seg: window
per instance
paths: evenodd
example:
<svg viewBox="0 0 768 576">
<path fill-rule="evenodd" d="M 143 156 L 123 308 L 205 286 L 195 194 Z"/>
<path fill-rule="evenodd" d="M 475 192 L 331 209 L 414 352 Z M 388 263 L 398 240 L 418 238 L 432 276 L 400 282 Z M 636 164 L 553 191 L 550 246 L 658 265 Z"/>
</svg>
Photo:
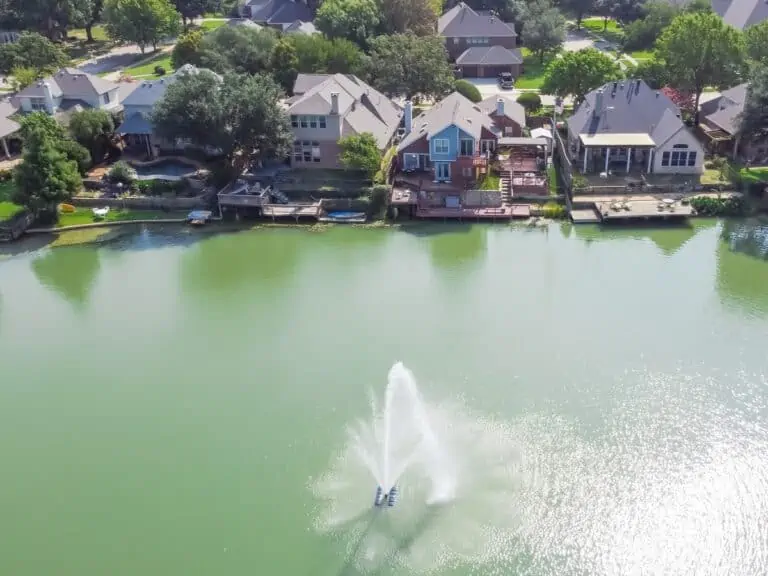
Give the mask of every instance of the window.
<svg viewBox="0 0 768 576">
<path fill-rule="evenodd" d="M 299 127 L 298 117 L 295 115 L 291 115 L 291 123 L 292 127 L 296 128 Z"/>
<path fill-rule="evenodd" d="M 490 151 L 493 151 L 495 147 L 495 142 L 492 140 L 481 140 L 480 145 L 480 149 L 481 153 L 486 153 Z"/>
<path fill-rule="evenodd" d="M 473 173 L 473 169 L 469 167 L 465 167 L 463 168 L 462 169 L 462 176 L 466 178 L 468 178 L 472 177 Z"/>
<path fill-rule="evenodd" d="M 454 37 L 453 39 L 453 43 L 456 44 L 460 43 L 459 42 L 459 38 L 458 37 Z"/>
<path fill-rule="evenodd" d="M 308 126 L 308 120 L 307 116 L 300 116 L 300 124 L 301 128 L 307 128 Z"/>
<path fill-rule="evenodd" d="M 686 164 L 690 167 L 692 167 L 696 165 L 697 152 L 693 151 L 692 151 L 688 153 L 688 164 Z"/>
<path fill-rule="evenodd" d="M 461 139 L 460 144 L 460 156 L 472 156 L 474 152 L 474 144 L 473 140 L 469 139 Z"/>
<path fill-rule="evenodd" d="M 46 103 L 44 98 L 31 98 L 30 101 L 31 109 L 34 111 L 46 111 Z"/>
<path fill-rule="evenodd" d="M 673 145 L 673 149 L 687 149 L 689 145 L 685 144 L 675 144 L 677 145 Z"/>
<path fill-rule="evenodd" d="M 671 160 L 670 165 L 674 167 L 679 165 L 679 161 L 680 159 L 681 153 L 677 151 L 673 151 L 671 155 Z M 685 152 L 681 154 L 685 155 Z"/>
<path fill-rule="evenodd" d="M 323 128 L 322 129 L 326 128 L 326 117 L 324 116 L 319 116 L 318 118 L 318 122 L 319 128 Z"/>
<path fill-rule="evenodd" d="M 663 152 L 661 165 L 664 167 L 669 166 L 670 153 L 668 152 Z"/>
<path fill-rule="evenodd" d="M 302 160 L 302 146 L 301 141 L 294 141 L 293 152 L 293 160 L 296 162 L 301 162 Z"/>
<path fill-rule="evenodd" d="M 312 162 L 316 163 L 320 162 L 321 154 L 319 146 L 319 142 L 313 141 L 300 141 L 296 140 L 293 145 L 293 162 L 305 162 L 307 163 Z"/>
<path fill-rule="evenodd" d="M 449 150 L 449 141 L 446 139 L 435 139 L 434 142 L 434 152 L 437 154 L 448 154 Z"/>
<path fill-rule="evenodd" d="M 320 162 L 321 156 L 319 145 L 319 142 L 313 141 L 311 144 L 312 158 L 313 162 L 318 163 Z"/>
<path fill-rule="evenodd" d="M 315 116 L 310 116 L 309 118 L 309 122 L 310 128 L 317 128 L 317 117 Z"/>
</svg>

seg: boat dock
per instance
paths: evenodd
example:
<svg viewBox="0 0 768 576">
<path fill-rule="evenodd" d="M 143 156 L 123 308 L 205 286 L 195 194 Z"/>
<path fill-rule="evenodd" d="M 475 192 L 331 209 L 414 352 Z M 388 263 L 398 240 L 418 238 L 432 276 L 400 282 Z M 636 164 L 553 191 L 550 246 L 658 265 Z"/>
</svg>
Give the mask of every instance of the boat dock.
<svg viewBox="0 0 768 576">
<path fill-rule="evenodd" d="M 604 224 L 637 221 L 677 221 L 684 220 L 694 215 L 695 211 L 688 203 L 684 203 L 679 200 L 671 198 L 667 199 L 620 199 L 606 200 L 593 202 L 591 206 L 581 201 L 580 207 L 572 209 L 570 214 L 573 223 L 600 223 Z"/>
</svg>

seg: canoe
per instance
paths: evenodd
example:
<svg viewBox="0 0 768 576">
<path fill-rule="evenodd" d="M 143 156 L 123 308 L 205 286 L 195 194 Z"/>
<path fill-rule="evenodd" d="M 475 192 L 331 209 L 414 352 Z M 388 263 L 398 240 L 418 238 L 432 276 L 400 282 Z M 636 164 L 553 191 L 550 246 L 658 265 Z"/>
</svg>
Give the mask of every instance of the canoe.
<svg viewBox="0 0 768 576">
<path fill-rule="evenodd" d="M 72 204 L 60 203 L 59 208 L 60 212 L 65 213 L 72 213 L 76 210 L 75 206 L 71 205 Z"/>
</svg>

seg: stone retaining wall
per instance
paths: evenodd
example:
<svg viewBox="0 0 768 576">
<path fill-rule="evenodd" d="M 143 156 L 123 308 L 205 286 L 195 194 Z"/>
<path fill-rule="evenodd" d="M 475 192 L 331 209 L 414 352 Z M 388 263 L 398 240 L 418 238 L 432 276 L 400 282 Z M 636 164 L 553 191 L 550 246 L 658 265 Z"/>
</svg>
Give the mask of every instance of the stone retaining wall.
<svg viewBox="0 0 768 576">
<path fill-rule="evenodd" d="M 77 196 L 72 199 L 71 204 L 84 207 L 105 207 L 125 209 L 144 210 L 184 210 L 203 209 L 207 207 L 206 202 L 201 197 L 191 198 L 138 197 L 116 198 L 94 198 Z"/>
</svg>

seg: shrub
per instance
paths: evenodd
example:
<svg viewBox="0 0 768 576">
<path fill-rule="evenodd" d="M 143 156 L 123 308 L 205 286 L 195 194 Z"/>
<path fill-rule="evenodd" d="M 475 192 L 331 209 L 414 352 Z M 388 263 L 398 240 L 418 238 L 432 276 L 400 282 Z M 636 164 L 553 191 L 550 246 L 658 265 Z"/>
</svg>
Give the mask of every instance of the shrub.
<svg viewBox="0 0 768 576">
<path fill-rule="evenodd" d="M 690 204 L 695 209 L 698 214 L 708 216 L 740 216 L 745 214 L 746 210 L 746 206 L 742 197 L 738 196 L 733 196 L 728 198 L 696 197 L 691 199 Z"/>
<path fill-rule="evenodd" d="M 476 103 L 481 101 L 482 97 L 477 87 L 471 83 L 464 79 L 456 80 L 455 86 L 455 90 L 464 96 L 471 101 Z"/>
<path fill-rule="evenodd" d="M 379 214 L 386 204 L 388 194 L 390 189 L 389 186 L 383 185 L 375 185 L 370 188 L 369 199 L 370 204 L 369 207 L 370 214 Z"/>
<path fill-rule="evenodd" d="M 517 102 L 523 106 L 527 113 L 535 112 L 541 109 L 542 105 L 541 98 L 538 93 L 532 92 L 524 92 L 517 98 Z"/>
<path fill-rule="evenodd" d="M 587 189 L 588 185 L 588 181 L 583 175 L 573 173 L 571 183 L 573 191 L 579 191 Z"/>
<path fill-rule="evenodd" d="M 162 66 L 158 65 L 154 67 L 154 71 L 155 75 L 160 76 L 164 76 L 166 73 L 166 69 Z"/>
<path fill-rule="evenodd" d="M 547 202 L 542 208 L 542 214 L 545 218 L 554 219 L 561 219 L 565 217 L 566 213 L 565 207 L 563 205 L 553 202 Z"/>
<path fill-rule="evenodd" d="M 76 162 L 79 171 L 81 175 L 85 175 L 92 165 L 92 160 L 90 152 L 84 147 L 78 143 L 72 140 L 62 140 L 59 144 L 59 149 L 68 159 Z"/>
<path fill-rule="evenodd" d="M 109 171 L 108 176 L 110 180 L 117 183 L 130 184 L 135 180 L 137 175 L 135 170 L 127 163 L 123 161 L 118 161 L 113 165 Z"/>
</svg>

